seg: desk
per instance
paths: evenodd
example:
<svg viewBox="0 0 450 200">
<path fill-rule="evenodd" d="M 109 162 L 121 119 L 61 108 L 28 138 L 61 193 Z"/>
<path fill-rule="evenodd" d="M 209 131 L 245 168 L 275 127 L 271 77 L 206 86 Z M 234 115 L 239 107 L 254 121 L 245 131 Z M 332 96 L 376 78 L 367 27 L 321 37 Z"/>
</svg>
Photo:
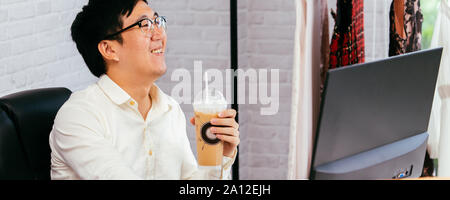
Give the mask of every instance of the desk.
<svg viewBox="0 0 450 200">
<path fill-rule="evenodd" d="M 450 180 L 450 177 L 422 177 L 418 178 L 411 178 L 399 179 L 402 180 Z"/>
</svg>

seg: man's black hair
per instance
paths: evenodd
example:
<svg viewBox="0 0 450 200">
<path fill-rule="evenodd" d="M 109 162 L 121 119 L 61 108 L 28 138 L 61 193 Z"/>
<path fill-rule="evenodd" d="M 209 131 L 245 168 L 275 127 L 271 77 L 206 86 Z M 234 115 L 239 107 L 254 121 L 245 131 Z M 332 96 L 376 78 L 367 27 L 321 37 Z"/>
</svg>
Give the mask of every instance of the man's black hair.
<svg viewBox="0 0 450 200">
<path fill-rule="evenodd" d="M 98 45 L 100 41 L 104 40 L 107 35 L 112 34 L 122 29 L 123 25 L 122 17 L 124 16 L 129 17 L 139 1 L 143 1 L 147 4 L 147 0 L 89 0 L 88 4 L 84 6 L 81 12 L 76 17 L 71 27 L 71 33 L 73 41 L 75 42 L 78 50 L 82 56 L 92 74 L 98 77 L 106 73 L 106 66 L 103 58 L 98 49 Z M 120 34 L 111 39 L 116 40 L 120 43 L 122 43 L 122 38 Z"/>
</svg>

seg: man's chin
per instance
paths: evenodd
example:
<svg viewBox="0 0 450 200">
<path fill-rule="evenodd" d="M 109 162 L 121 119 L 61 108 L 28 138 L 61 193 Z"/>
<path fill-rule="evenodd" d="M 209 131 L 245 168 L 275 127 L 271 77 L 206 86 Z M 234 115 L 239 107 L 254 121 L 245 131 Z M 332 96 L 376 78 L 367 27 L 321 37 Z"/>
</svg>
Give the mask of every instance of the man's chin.
<svg viewBox="0 0 450 200">
<path fill-rule="evenodd" d="M 167 72 L 167 68 L 166 64 L 163 64 L 159 71 L 160 71 L 160 76 L 162 76 L 166 74 Z"/>
<path fill-rule="evenodd" d="M 156 69 L 153 73 L 154 77 L 156 77 L 156 79 L 158 79 L 165 75 L 167 72 L 167 68 L 165 64 L 157 70 Z"/>
</svg>

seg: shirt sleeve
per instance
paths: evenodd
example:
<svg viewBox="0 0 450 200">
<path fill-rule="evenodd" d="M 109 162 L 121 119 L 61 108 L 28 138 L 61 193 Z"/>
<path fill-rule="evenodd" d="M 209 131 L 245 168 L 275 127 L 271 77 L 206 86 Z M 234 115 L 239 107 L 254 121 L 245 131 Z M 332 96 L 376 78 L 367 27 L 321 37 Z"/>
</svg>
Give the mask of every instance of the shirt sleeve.
<svg viewBox="0 0 450 200">
<path fill-rule="evenodd" d="M 222 179 L 225 180 L 231 180 L 231 173 L 232 167 L 230 167 L 234 164 L 237 154 L 237 147 L 234 151 L 233 156 L 232 158 L 225 156 L 223 158 L 223 164 L 222 168 L 223 172 L 222 171 L 223 175 Z"/>
<path fill-rule="evenodd" d="M 125 164 L 119 152 L 115 149 L 110 141 L 105 137 L 100 118 L 92 110 L 70 107 L 64 107 L 58 112 L 51 135 L 51 141 L 52 151 L 61 157 L 66 164 L 70 166 L 73 170 L 81 179 L 96 180 L 102 179 L 111 180 L 132 180 L 143 179 L 134 173 L 130 167 Z"/>
</svg>

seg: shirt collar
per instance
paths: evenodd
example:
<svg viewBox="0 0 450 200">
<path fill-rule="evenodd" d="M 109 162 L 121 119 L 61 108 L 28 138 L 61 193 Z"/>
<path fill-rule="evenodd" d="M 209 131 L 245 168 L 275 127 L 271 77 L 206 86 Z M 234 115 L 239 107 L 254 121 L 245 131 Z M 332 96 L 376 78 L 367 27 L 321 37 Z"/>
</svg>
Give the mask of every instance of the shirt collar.
<svg viewBox="0 0 450 200">
<path fill-rule="evenodd" d="M 107 74 L 102 75 L 97 83 L 98 85 L 104 92 L 115 104 L 120 105 L 127 103 L 132 100 L 131 96 L 112 80 Z M 150 96 L 152 100 L 152 106 L 151 110 L 159 112 L 167 112 L 172 106 L 169 100 L 166 96 L 156 84 L 154 84 L 150 90 Z"/>
<path fill-rule="evenodd" d="M 97 83 L 98 85 L 103 91 L 115 104 L 120 105 L 125 103 L 131 99 L 131 96 L 127 93 L 111 79 L 105 74 L 103 75 L 102 75 Z"/>
<path fill-rule="evenodd" d="M 169 111 L 172 107 L 171 101 L 168 98 L 161 90 L 158 86 L 154 84 L 151 89 L 150 92 L 150 96 L 152 100 L 152 106 L 147 118 L 148 121 L 152 121 L 159 118 L 161 116 L 165 113 Z"/>
</svg>

